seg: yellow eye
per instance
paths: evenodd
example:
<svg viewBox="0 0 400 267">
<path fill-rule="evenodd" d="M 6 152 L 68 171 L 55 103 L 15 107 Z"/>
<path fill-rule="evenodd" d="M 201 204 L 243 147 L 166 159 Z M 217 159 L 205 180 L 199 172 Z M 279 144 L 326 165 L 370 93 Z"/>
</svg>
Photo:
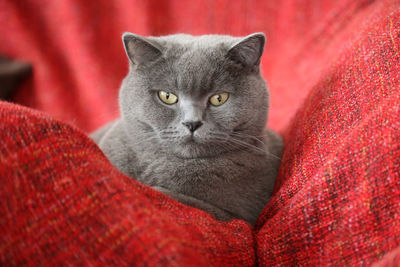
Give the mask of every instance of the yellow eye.
<svg viewBox="0 0 400 267">
<path fill-rule="evenodd" d="M 211 96 L 211 98 L 209 100 L 210 103 L 215 106 L 219 106 L 226 102 L 229 96 L 229 94 L 227 93 L 220 93 L 222 94 L 218 94 Z"/>
<path fill-rule="evenodd" d="M 178 98 L 177 96 L 169 92 L 161 91 L 160 92 L 159 90 L 158 95 L 161 101 L 169 105 L 175 104 L 177 102 Z"/>
</svg>

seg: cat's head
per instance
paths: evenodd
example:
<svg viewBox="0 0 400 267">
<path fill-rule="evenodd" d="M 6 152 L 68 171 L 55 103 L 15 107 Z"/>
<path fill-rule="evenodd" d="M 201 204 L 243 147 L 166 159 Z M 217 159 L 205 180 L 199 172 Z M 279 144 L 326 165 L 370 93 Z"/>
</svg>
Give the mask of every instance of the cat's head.
<svg viewBox="0 0 400 267">
<path fill-rule="evenodd" d="M 247 149 L 257 145 L 257 140 L 264 130 L 267 118 L 269 96 L 266 84 L 260 73 L 259 65 L 265 42 L 265 34 L 257 33 L 241 38 L 219 35 L 190 36 L 182 34 L 159 37 L 144 37 L 126 32 L 123 36 L 123 43 L 130 62 L 130 71 L 122 83 L 119 100 L 123 121 L 133 146 L 147 146 L 151 143 L 157 145 L 163 150 L 184 158 L 209 157 L 235 149 Z"/>
</svg>

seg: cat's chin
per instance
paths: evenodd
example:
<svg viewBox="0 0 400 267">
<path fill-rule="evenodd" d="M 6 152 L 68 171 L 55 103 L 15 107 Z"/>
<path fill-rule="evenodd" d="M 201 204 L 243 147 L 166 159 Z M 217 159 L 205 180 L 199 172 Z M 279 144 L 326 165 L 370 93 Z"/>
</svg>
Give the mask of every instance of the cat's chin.
<svg viewBox="0 0 400 267">
<path fill-rule="evenodd" d="M 209 145 L 204 144 L 197 142 L 199 141 L 191 140 L 193 141 L 183 143 L 183 144 L 176 146 L 174 150 L 173 149 L 173 153 L 176 157 L 186 159 L 199 159 L 214 158 L 222 154 L 224 152 L 220 151 L 217 151 L 214 146 L 214 148 Z"/>
<path fill-rule="evenodd" d="M 212 159 L 216 157 L 218 155 L 207 153 L 198 153 L 186 152 L 178 151 L 180 152 L 175 152 L 174 154 L 177 158 L 184 159 Z"/>
</svg>

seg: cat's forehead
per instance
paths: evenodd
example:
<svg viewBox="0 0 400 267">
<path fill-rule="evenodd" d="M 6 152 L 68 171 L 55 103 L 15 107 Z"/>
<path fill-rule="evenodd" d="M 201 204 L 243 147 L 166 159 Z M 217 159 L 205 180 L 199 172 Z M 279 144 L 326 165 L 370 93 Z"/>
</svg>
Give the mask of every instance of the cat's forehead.
<svg viewBox="0 0 400 267">
<path fill-rule="evenodd" d="M 173 70 L 173 74 L 176 79 L 177 85 L 180 91 L 192 95 L 203 95 L 215 89 L 215 86 L 223 79 L 229 76 L 227 65 L 230 65 L 227 61 L 226 54 L 223 50 L 215 48 L 199 47 L 189 49 L 176 56 L 171 62 L 171 66 Z"/>
<path fill-rule="evenodd" d="M 171 60 L 175 60 L 176 62 L 181 64 L 186 62 L 189 63 L 198 64 L 213 61 L 223 60 L 228 50 L 235 42 L 237 38 L 221 35 L 212 35 L 194 36 L 183 34 L 178 34 L 158 38 L 158 43 L 162 45 L 163 52 L 165 57 Z"/>
<path fill-rule="evenodd" d="M 160 67 L 164 70 L 168 69 L 168 73 L 163 73 L 164 77 L 163 81 L 170 80 L 168 81 L 178 87 L 175 89 L 182 93 L 193 96 L 197 94 L 202 95 L 206 94 L 216 89 L 215 86 L 222 83 L 222 81 L 229 79 L 228 66 L 233 63 L 227 59 L 227 53 L 229 49 L 238 39 L 233 37 L 220 35 L 214 35 L 194 36 L 183 34 L 161 37 L 157 38 L 158 44 L 162 45 L 165 60 Z"/>
</svg>

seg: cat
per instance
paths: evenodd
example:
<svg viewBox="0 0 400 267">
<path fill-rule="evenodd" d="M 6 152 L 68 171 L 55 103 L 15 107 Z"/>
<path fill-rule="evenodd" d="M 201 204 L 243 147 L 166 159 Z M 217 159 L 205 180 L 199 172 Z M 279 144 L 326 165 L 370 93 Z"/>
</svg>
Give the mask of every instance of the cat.
<svg viewBox="0 0 400 267">
<path fill-rule="evenodd" d="M 266 83 L 260 73 L 260 59 L 264 50 L 265 38 L 264 33 L 256 33 L 243 37 L 234 37 L 223 35 L 211 35 L 195 36 L 180 34 L 157 37 L 147 37 L 125 32 L 122 37 L 124 47 L 129 60 L 129 71 L 120 88 L 119 101 L 121 117 L 96 131 L 91 136 L 116 168 L 122 172 L 162 192 L 183 203 L 209 212 L 218 220 L 242 219 L 254 224 L 261 211 L 270 198 L 280 162 L 280 157 L 283 147 L 281 137 L 266 127 L 269 104 L 269 94 Z"/>
</svg>

